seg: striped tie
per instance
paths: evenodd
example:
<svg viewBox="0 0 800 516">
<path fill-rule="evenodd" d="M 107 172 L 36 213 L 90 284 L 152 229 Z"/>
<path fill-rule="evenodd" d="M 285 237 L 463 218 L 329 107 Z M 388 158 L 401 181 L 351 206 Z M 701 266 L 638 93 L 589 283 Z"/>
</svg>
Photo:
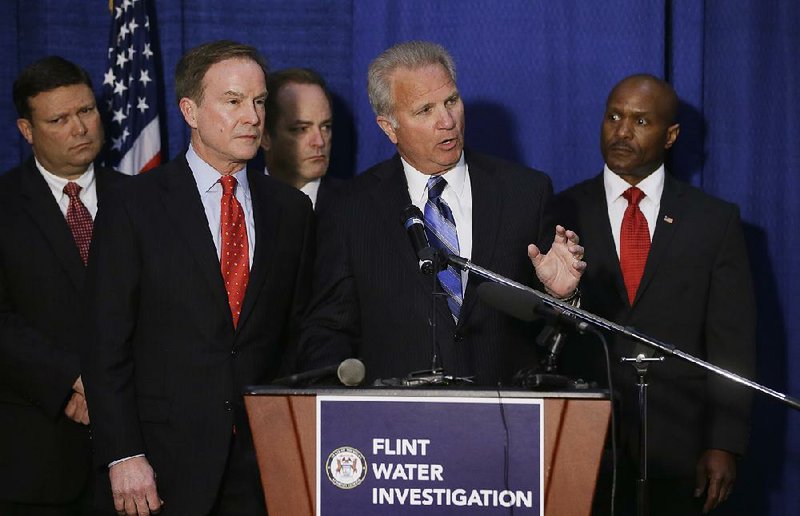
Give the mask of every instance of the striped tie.
<svg viewBox="0 0 800 516">
<path fill-rule="evenodd" d="M 440 176 L 430 177 L 427 184 L 428 192 L 428 200 L 425 206 L 424 214 L 427 236 L 432 246 L 437 249 L 443 249 L 452 254 L 459 255 L 459 243 L 455 223 L 451 209 L 441 197 L 442 192 L 447 185 L 446 180 Z M 463 300 L 461 274 L 452 266 L 448 267 L 437 274 L 441 285 L 447 295 L 447 302 L 455 321 L 458 322 L 459 314 Z"/>
</svg>

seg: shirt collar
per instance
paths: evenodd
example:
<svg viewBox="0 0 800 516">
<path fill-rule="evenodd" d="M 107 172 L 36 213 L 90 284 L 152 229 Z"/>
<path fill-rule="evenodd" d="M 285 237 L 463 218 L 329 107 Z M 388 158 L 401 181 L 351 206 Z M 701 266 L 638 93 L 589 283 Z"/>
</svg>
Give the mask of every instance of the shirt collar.
<svg viewBox="0 0 800 516">
<path fill-rule="evenodd" d="M 665 168 L 663 162 L 657 169 L 641 181 L 636 185 L 648 198 L 655 202 L 659 202 L 663 191 L 665 179 Z M 622 196 L 622 195 L 631 185 L 611 170 L 606 163 L 604 166 L 603 179 L 607 203 L 609 206 Z"/>
<path fill-rule="evenodd" d="M 196 182 L 199 191 L 204 192 L 208 192 L 215 188 L 219 181 L 221 174 L 198 155 L 190 143 L 186 156 L 187 162 Z M 249 185 L 245 165 L 240 169 L 232 174 L 237 180 L 238 185 L 236 190 L 240 190 L 249 198 L 250 194 L 249 189 Z"/>
<path fill-rule="evenodd" d="M 46 169 L 34 156 L 36 166 L 51 190 L 56 197 L 64 195 L 63 190 L 68 182 L 75 182 L 84 190 L 88 189 L 94 184 L 95 178 L 94 166 L 91 162 L 86 170 L 81 176 L 74 180 L 70 180 L 56 175 Z"/>
<path fill-rule="evenodd" d="M 421 201 L 425 198 L 427 183 L 432 175 L 422 173 L 416 169 L 401 157 L 402 163 L 408 186 L 409 194 L 412 200 Z M 464 189 L 466 181 L 466 165 L 463 151 L 457 164 L 452 168 L 439 175 L 444 176 L 448 185 L 456 195 L 460 198 Z"/>
</svg>

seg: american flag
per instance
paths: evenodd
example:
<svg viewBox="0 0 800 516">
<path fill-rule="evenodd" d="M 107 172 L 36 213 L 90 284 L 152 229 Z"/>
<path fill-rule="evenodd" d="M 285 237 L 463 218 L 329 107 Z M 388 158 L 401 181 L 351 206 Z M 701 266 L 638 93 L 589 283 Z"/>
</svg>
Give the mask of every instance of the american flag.
<svg viewBox="0 0 800 516">
<path fill-rule="evenodd" d="M 104 75 L 102 95 L 107 107 L 106 155 L 105 164 L 126 174 L 133 175 L 157 166 L 161 161 L 161 140 L 159 124 L 156 83 L 156 68 L 154 51 L 151 45 L 151 26 L 146 6 L 146 0 L 114 0 L 112 11 L 113 18 L 108 51 L 108 69 Z"/>
</svg>

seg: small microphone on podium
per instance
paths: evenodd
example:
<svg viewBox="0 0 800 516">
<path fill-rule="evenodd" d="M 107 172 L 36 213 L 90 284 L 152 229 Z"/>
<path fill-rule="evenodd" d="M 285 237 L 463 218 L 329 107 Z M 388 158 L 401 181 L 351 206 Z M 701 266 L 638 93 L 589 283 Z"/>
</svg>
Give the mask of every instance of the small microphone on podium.
<svg viewBox="0 0 800 516">
<path fill-rule="evenodd" d="M 290 386 L 312 382 L 335 374 L 342 385 L 349 386 L 356 386 L 362 383 L 365 377 L 365 366 L 359 359 L 353 358 L 348 358 L 340 363 L 295 374 L 280 378 L 273 381 L 272 384 Z"/>
<path fill-rule="evenodd" d="M 415 253 L 419 261 L 419 270 L 425 274 L 433 274 L 435 267 L 435 250 L 431 247 L 426 234 L 423 214 L 419 208 L 412 204 L 404 208 L 401 214 L 401 222 L 406 230 Z"/>
</svg>

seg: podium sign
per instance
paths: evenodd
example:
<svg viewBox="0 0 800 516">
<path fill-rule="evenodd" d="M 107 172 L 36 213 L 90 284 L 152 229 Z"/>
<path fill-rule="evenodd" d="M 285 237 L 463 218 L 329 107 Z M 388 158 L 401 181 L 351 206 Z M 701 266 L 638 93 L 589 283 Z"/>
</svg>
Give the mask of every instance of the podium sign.
<svg viewBox="0 0 800 516">
<path fill-rule="evenodd" d="M 363 514 L 399 515 L 490 515 L 494 514 L 543 515 L 544 496 L 543 479 L 544 406 L 541 399 L 474 397 L 333 396 L 317 395 L 317 514 L 328 516 Z"/>
</svg>

